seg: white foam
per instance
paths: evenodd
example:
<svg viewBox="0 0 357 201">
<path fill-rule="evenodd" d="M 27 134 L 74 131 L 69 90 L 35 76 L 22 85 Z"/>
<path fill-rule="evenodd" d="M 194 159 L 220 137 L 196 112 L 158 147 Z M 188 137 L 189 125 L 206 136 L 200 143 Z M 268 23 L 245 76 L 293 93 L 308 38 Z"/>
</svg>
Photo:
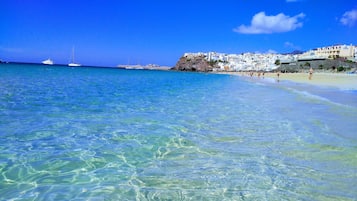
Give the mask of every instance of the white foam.
<svg viewBox="0 0 357 201">
<path fill-rule="evenodd" d="M 319 101 L 330 104 L 337 106 L 352 108 L 353 108 L 352 106 L 336 102 L 324 97 L 314 94 L 311 93 L 307 91 L 303 90 L 299 90 L 289 87 L 287 87 L 288 90 L 292 92 L 300 95 L 307 99 Z"/>
</svg>

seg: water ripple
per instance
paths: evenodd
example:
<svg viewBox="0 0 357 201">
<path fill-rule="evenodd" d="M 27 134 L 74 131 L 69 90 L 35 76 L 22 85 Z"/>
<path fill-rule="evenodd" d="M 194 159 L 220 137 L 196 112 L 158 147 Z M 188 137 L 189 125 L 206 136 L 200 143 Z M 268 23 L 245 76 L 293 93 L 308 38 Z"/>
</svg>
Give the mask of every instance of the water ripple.
<svg viewBox="0 0 357 201">
<path fill-rule="evenodd" d="M 355 135 L 357 117 L 354 108 L 298 91 L 269 85 L 257 85 L 232 76 L 188 73 L 79 68 L 73 69 L 57 67 L 27 66 L 1 66 L 0 73 L 0 200 L 352 200 L 357 197 L 356 189 L 357 143 Z"/>
</svg>

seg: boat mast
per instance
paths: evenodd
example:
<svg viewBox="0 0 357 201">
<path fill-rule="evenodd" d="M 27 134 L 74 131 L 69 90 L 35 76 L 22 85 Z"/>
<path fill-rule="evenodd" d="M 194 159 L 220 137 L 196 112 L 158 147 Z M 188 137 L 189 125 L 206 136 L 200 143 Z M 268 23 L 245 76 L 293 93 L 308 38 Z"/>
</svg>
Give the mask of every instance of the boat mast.
<svg viewBox="0 0 357 201">
<path fill-rule="evenodd" d="M 72 48 L 72 63 L 74 63 L 74 45 Z"/>
</svg>

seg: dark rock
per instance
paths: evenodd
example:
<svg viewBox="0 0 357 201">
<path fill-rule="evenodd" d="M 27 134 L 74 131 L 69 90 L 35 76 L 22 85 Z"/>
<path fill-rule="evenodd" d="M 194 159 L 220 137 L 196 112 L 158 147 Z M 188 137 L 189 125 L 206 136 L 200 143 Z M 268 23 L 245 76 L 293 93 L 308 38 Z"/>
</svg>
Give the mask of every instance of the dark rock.
<svg viewBox="0 0 357 201">
<path fill-rule="evenodd" d="M 182 56 L 176 64 L 173 70 L 184 71 L 189 71 L 208 72 L 213 70 L 214 64 L 207 61 L 204 56 L 192 56 L 188 57 Z"/>
</svg>

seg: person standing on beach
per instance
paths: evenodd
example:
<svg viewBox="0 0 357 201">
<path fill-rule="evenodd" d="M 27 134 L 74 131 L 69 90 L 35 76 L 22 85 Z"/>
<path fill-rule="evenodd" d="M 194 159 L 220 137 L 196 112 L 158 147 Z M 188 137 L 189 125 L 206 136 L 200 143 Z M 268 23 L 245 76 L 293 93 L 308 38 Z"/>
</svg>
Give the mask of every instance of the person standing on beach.
<svg viewBox="0 0 357 201">
<path fill-rule="evenodd" d="M 277 77 L 277 82 L 279 82 L 280 72 L 281 71 L 277 71 L 277 75 L 278 79 Z"/>
<path fill-rule="evenodd" d="M 313 79 L 312 78 L 313 70 L 310 66 L 309 75 L 309 80 Z"/>
</svg>

